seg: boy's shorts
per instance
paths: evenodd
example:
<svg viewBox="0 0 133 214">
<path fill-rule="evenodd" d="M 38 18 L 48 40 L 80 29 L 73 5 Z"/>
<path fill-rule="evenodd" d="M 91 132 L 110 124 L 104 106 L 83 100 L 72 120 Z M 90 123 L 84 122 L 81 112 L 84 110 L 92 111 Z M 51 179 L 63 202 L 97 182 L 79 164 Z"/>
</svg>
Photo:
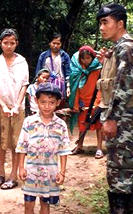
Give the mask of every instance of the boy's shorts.
<svg viewBox="0 0 133 214">
<path fill-rule="evenodd" d="M 53 196 L 49 197 L 46 197 L 48 198 L 43 197 L 39 197 L 41 198 L 39 199 L 45 203 L 52 204 L 56 205 L 59 204 L 59 196 Z M 24 194 L 24 201 L 27 202 L 32 202 L 36 200 L 36 196 L 32 196 Z"/>
</svg>

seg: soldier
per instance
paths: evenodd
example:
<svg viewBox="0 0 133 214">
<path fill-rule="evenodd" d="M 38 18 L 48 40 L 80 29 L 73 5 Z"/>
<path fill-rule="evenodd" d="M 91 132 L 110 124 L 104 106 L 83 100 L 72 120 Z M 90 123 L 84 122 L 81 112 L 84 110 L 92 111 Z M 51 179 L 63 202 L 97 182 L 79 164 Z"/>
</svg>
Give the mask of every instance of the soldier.
<svg viewBox="0 0 133 214">
<path fill-rule="evenodd" d="M 100 25 L 100 31 L 103 39 L 111 41 L 114 43 L 114 50 L 116 61 L 116 72 L 113 87 L 112 97 L 109 104 L 108 110 L 104 118 L 103 128 L 104 134 L 106 138 L 107 154 L 107 180 L 110 188 L 108 192 L 110 211 L 111 214 L 133 214 L 133 39 L 129 35 L 126 30 L 126 24 L 127 18 L 126 9 L 122 6 L 114 3 L 103 6 L 100 10 L 97 15 L 97 19 Z"/>
</svg>

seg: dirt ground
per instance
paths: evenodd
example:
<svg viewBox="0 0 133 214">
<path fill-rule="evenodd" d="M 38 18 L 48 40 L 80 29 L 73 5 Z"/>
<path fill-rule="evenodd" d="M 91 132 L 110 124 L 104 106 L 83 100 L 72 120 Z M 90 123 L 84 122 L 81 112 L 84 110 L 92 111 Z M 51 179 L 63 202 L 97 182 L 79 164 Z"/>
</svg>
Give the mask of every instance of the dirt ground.
<svg viewBox="0 0 133 214">
<path fill-rule="evenodd" d="M 81 193 L 83 195 L 90 190 L 91 191 L 94 186 L 96 182 L 105 176 L 106 167 L 106 155 L 101 159 L 95 159 L 94 157 L 96 149 L 96 138 L 95 131 L 90 131 L 87 135 L 84 142 L 84 147 L 85 153 L 81 155 L 77 155 L 73 156 L 71 155 L 68 157 L 66 177 L 64 185 L 62 186 L 60 206 L 56 207 L 51 207 L 51 214 L 81 214 L 79 213 L 86 214 L 92 214 L 91 208 L 86 207 L 76 201 L 73 196 L 75 192 Z M 17 188 L 10 190 L 0 190 L 0 214 L 24 214 L 23 198 L 23 194 L 21 191 L 21 183 L 19 179 L 19 185 Z M 6 175 L 8 176 L 11 166 L 11 160 L 10 153 L 8 151 L 5 165 L 6 169 Z M 71 149 L 76 145 L 74 143 L 77 138 L 77 129 L 74 130 L 74 135 L 70 137 L 71 141 Z M 35 209 L 35 214 L 39 214 L 39 203 L 37 199 Z M 105 147 L 103 141 L 103 148 L 105 153 Z"/>
</svg>

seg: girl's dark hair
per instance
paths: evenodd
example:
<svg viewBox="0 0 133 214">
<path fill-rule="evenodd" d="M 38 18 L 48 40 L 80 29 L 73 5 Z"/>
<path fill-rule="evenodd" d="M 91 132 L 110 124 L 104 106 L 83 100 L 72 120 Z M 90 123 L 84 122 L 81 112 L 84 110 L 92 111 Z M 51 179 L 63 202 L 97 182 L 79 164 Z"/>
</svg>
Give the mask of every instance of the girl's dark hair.
<svg viewBox="0 0 133 214">
<path fill-rule="evenodd" d="M 39 92 L 35 92 L 37 93 L 35 94 L 37 99 L 39 99 L 41 95 L 42 94 L 54 97 L 58 100 L 62 98 L 61 97 L 60 95 L 53 92 L 48 92 L 44 91 L 46 92 L 42 91 L 37 91 Z"/>
<path fill-rule="evenodd" d="M 81 59 L 85 59 L 83 58 L 87 55 L 90 55 L 92 58 L 92 60 L 95 58 L 94 55 L 87 50 L 83 50 L 79 52 L 79 62 L 81 65 Z"/>
<path fill-rule="evenodd" d="M 9 28 L 11 29 L 5 28 L 7 29 L 2 30 L 0 36 L 0 40 L 2 40 L 7 36 L 12 36 L 12 34 L 15 38 L 17 42 L 18 40 L 18 34 L 16 30 L 16 29 Z"/>
</svg>

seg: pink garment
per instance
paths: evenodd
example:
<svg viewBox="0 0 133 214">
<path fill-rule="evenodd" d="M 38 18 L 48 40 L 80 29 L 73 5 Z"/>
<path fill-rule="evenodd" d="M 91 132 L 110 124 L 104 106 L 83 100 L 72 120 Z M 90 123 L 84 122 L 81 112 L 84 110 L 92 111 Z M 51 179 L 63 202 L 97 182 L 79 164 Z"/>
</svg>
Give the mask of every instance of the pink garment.
<svg viewBox="0 0 133 214">
<path fill-rule="evenodd" d="M 18 99 L 21 88 L 29 84 L 29 74 L 28 65 L 24 57 L 16 53 L 16 57 L 14 61 L 11 66 L 7 66 L 5 59 L 2 53 L 0 56 L 0 98 L 9 108 L 13 108 L 15 105 Z M 23 110 L 24 108 L 24 102 L 21 107 Z"/>
<path fill-rule="evenodd" d="M 56 75 L 57 76 L 63 78 L 63 74 L 61 64 L 61 57 L 59 53 L 55 58 L 52 58 L 53 65 L 53 69 L 51 66 L 51 62 L 50 57 L 48 57 L 46 58 L 45 67 L 49 69 L 50 71 L 55 73 Z"/>
</svg>

